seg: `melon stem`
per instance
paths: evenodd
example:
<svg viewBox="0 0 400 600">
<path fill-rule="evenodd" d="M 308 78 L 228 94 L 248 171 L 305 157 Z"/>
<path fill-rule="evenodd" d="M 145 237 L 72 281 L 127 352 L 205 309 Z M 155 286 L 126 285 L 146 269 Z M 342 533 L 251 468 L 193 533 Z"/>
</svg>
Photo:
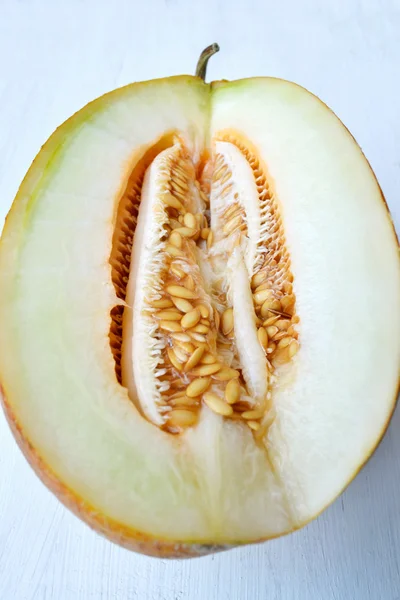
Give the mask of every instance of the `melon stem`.
<svg viewBox="0 0 400 600">
<path fill-rule="evenodd" d="M 216 53 L 220 50 L 218 43 L 214 43 L 204 49 L 201 54 L 197 63 L 195 75 L 205 81 L 207 67 L 209 59 Z"/>
</svg>

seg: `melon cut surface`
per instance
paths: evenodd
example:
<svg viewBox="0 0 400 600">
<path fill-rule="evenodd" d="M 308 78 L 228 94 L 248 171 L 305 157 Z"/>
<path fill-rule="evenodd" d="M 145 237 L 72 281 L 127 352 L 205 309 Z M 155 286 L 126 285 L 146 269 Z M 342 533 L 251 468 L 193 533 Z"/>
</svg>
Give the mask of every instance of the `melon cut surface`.
<svg viewBox="0 0 400 600">
<path fill-rule="evenodd" d="M 24 453 L 43 480 L 76 514 L 109 538 L 130 548 L 156 555 L 194 555 L 282 535 L 307 524 L 338 496 L 374 450 L 390 419 L 398 390 L 400 355 L 400 267 L 397 240 L 379 186 L 359 147 L 337 117 L 317 98 L 294 83 L 268 78 L 206 84 L 196 77 L 183 76 L 128 86 L 90 103 L 57 130 L 41 150 L 23 182 L 6 223 L 0 245 L 0 377 L 6 414 Z M 220 312 L 233 307 L 234 328 L 229 348 L 220 344 L 219 329 L 211 315 L 207 343 L 226 369 L 239 369 L 243 395 L 251 408 L 265 411 L 252 429 L 244 420 L 218 414 L 201 397 L 193 424 L 173 430 L 163 398 L 169 389 L 158 361 L 172 340 L 161 332 L 145 304 L 162 298 L 164 282 L 159 275 L 168 263 L 168 217 L 165 206 L 170 165 L 180 163 L 193 180 L 185 213 L 206 215 L 214 238 L 184 241 L 183 250 L 198 301 Z M 258 339 L 259 317 L 252 284 L 277 231 L 285 249 L 275 248 L 283 265 L 272 285 L 290 284 L 296 312 L 295 354 L 288 362 L 274 362 Z M 124 232 L 132 224 L 131 245 L 123 256 L 129 266 L 124 285 L 115 273 Z M 213 179 L 216 155 L 228 166 L 233 186 L 223 193 Z M 225 208 L 237 202 L 239 235 L 223 233 Z M 118 327 L 123 327 L 122 345 L 114 348 L 110 327 L 113 314 L 119 314 Z M 208 392 L 223 399 L 226 383 L 211 374 Z M 124 211 L 137 193 L 134 221 L 124 220 Z M 268 185 L 268 196 L 260 196 L 260 187 Z M 270 224 L 280 216 L 273 234 Z M 125 286 L 123 299 L 117 285 Z"/>
</svg>

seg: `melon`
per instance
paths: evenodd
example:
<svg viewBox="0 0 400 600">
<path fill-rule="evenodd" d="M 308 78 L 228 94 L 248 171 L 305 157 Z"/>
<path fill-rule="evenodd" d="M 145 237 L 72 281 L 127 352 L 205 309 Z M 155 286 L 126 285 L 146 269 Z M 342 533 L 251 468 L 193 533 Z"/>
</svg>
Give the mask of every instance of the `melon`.
<svg viewBox="0 0 400 600">
<path fill-rule="evenodd" d="M 90 103 L 58 128 L 38 153 L 21 186 L 7 218 L 0 244 L 0 380 L 5 414 L 24 455 L 45 484 L 82 520 L 115 543 L 145 554 L 166 557 L 195 556 L 265 540 L 294 531 L 316 517 L 342 492 L 377 446 L 391 418 L 398 389 L 400 356 L 400 268 L 398 244 L 390 215 L 376 179 L 359 146 L 338 118 L 316 96 L 292 82 L 268 77 L 205 83 L 207 59 L 218 49 L 214 44 L 202 54 L 195 76 L 179 76 L 128 85 Z"/>
</svg>

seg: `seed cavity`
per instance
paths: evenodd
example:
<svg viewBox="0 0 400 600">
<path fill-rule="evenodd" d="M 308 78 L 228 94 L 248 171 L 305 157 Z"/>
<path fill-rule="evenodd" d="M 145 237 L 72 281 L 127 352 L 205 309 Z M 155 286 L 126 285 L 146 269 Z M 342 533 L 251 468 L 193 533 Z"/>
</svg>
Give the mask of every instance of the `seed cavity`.
<svg viewBox="0 0 400 600">
<path fill-rule="evenodd" d="M 121 360 L 124 335 L 124 312 L 131 265 L 131 255 L 138 219 L 145 173 L 158 155 L 170 148 L 174 148 L 163 176 L 165 183 L 159 198 L 164 223 L 160 237 L 160 267 L 153 291 L 149 293 L 142 314 L 150 322 L 149 333 L 154 340 L 154 374 L 158 389 L 157 407 L 161 420 L 156 423 L 169 433 L 180 433 L 196 425 L 202 405 L 224 418 L 240 421 L 257 436 L 265 432 L 265 420 L 270 397 L 263 402 L 254 399 L 250 393 L 236 345 L 237 328 L 241 325 L 231 301 L 230 288 L 223 282 L 230 256 L 239 251 L 245 259 L 252 301 L 255 336 L 265 355 L 266 375 L 269 396 L 276 381 L 275 370 L 289 363 L 299 351 L 298 317 L 289 257 L 279 208 L 268 173 L 251 144 L 233 131 L 219 134 L 214 155 L 202 165 L 194 164 L 179 138 L 174 133 L 164 137 L 145 153 L 135 166 L 119 203 L 110 259 L 112 279 L 117 296 L 122 302 L 111 310 L 110 343 L 118 381 L 125 386 Z M 256 202 L 252 208 L 233 176 L 234 171 L 222 151 L 218 151 L 218 141 L 233 146 L 245 160 L 252 173 Z M 214 272 L 222 273 L 220 280 L 205 275 L 200 263 L 209 261 Z M 210 199 L 218 204 L 218 228 L 210 219 Z M 222 252 L 225 262 L 221 268 L 217 259 Z M 145 417 L 151 419 L 143 408 Z"/>
</svg>

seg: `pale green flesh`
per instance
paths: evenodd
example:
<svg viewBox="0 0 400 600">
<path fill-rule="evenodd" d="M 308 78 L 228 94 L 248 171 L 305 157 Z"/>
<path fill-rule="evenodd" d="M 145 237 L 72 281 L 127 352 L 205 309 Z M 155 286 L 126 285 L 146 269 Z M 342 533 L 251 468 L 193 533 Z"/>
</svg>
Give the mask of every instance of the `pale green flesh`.
<svg viewBox="0 0 400 600">
<path fill-rule="evenodd" d="M 375 445 L 391 412 L 397 385 L 400 354 L 399 316 L 400 270 L 394 234 L 374 178 L 358 147 L 335 117 L 314 96 L 287 82 L 268 79 L 220 84 L 212 91 L 198 80 L 188 77 L 132 86 L 99 101 L 56 135 L 23 187 L 0 246 L 0 379 L 22 431 L 62 482 L 106 516 L 142 532 L 178 541 L 246 542 L 283 533 L 313 517 L 339 493 Z M 134 149 L 143 152 L 167 131 L 178 130 L 191 153 L 197 157 L 215 133 L 232 126 L 255 144 L 270 170 L 281 206 L 294 277 L 300 323 L 301 349 L 295 362 L 282 373 L 281 386 L 273 399 L 277 416 L 263 448 L 254 445 L 251 431 L 239 424 L 232 424 L 204 409 L 199 425 L 184 436 L 184 443 L 161 431 L 141 417 L 116 379 L 109 342 L 110 310 L 117 302 L 108 264 L 117 202 L 135 160 Z"/>
</svg>

